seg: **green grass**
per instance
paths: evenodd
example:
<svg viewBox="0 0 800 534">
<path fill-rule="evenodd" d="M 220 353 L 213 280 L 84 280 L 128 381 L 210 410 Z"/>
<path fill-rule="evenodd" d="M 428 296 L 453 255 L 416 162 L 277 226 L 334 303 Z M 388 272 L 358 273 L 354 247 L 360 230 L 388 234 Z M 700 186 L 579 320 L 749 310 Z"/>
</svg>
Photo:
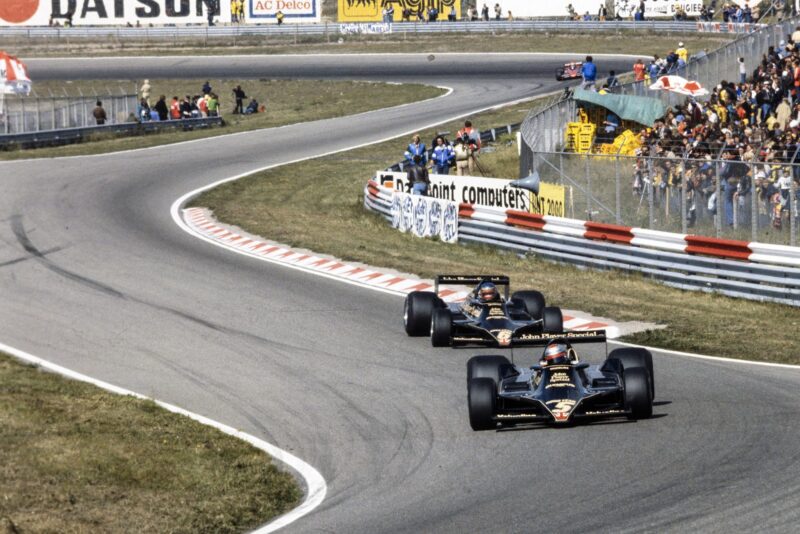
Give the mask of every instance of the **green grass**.
<svg viewBox="0 0 800 534">
<path fill-rule="evenodd" d="M 400 85 L 371 82 L 330 81 L 316 80 L 254 80 L 210 79 L 211 86 L 220 97 L 225 127 L 186 132 L 177 131 L 134 137 L 121 137 L 97 136 L 90 142 L 67 146 L 26 150 L 0 151 L 0 160 L 94 154 L 154 146 L 295 123 L 336 117 L 433 98 L 444 93 L 442 89 L 425 85 L 411 84 Z M 198 95 L 204 80 L 151 80 L 151 105 L 162 94 L 167 96 L 168 104 L 173 96 Z M 42 94 L 57 91 L 59 87 L 69 87 L 70 94 L 90 94 L 115 86 L 108 82 L 92 81 L 60 82 L 42 83 L 37 90 Z M 253 97 L 266 106 L 266 112 L 250 115 L 231 115 L 234 103 L 232 88 L 240 84 L 249 97 Z M 128 82 L 123 86 L 130 91 L 134 90 L 132 82 Z"/>
<path fill-rule="evenodd" d="M 523 258 L 486 247 L 467 245 L 448 245 L 432 240 L 424 240 L 392 230 L 383 219 L 363 209 L 363 186 L 375 171 L 399 160 L 407 140 L 403 138 L 265 171 L 207 192 L 193 201 L 193 205 L 209 207 L 220 220 L 243 228 L 250 232 L 291 245 L 337 256 L 344 259 L 431 277 L 440 272 L 500 272 L 508 274 L 517 288 L 535 287 L 543 290 L 550 303 L 621 321 L 639 320 L 668 325 L 666 329 L 629 336 L 625 340 L 658 347 L 738 358 L 795 363 L 800 363 L 796 347 L 796 333 L 800 324 L 800 309 L 728 298 L 718 295 L 673 289 L 638 276 L 615 272 L 587 271 L 530 257 Z M 482 163 L 492 175 L 516 177 L 516 149 L 506 138 L 497 152 L 481 156 Z M 476 115 L 472 120 L 480 129 L 519 121 L 531 107 L 527 104 Z M 455 131 L 462 123 L 454 122 L 420 133 L 427 143 L 438 129 Z M 313 176 L 328 176 L 323 187 Z"/>
<path fill-rule="evenodd" d="M 107 393 L 93 386 L 48 373 L 0 354 L 0 532 L 240 532 L 249 530 L 294 507 L 302 495 L 293 477 L 277 468 L 267 454 L 231 436 L 158 407 L 154 402 Z"/>
</svg>

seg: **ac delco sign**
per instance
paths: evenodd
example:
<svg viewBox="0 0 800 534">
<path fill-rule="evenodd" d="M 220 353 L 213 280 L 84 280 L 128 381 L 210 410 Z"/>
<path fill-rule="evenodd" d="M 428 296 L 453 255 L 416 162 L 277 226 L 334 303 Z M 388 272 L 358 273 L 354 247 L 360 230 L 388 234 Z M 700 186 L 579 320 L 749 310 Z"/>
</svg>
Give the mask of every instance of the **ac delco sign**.
<svg viewBox="0 0 800 534">
<path fill-rule="evenodd" d="M 158 24 L 202 23 L 207 22 L 209 8 L 213 11 L 215 20 L 230 20 L 230 0 L 217 1 L 213 0 L 0 0 L 0 24 L 5 25 L 47 26 L 51 15 L 56 23 L 62 24 L 71 15 L 72 25 L 124 25 L 128 23 L 136 25 L 137 20 L 141 25 Z"/>
</svg>

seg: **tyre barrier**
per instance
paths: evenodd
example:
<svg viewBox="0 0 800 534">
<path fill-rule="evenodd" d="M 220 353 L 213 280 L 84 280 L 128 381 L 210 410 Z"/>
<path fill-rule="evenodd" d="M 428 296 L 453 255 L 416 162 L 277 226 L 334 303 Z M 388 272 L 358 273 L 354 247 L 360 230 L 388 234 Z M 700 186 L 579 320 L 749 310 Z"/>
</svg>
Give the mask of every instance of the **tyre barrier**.
<svg viewBox="0 0 800 534">
<path fill-rule="evenodd" d="M 462 203 L 459 208 L 458 232 L 460 241 L 486 244 L 514 251 L 520 254 L 534 254 L 551 260 L 599 269 L 616 269 L 640 273 L 677 288 L 721 293 L 732 297 L 800 306 L 800 248 L 682 234 L 527 213 L 515 210 L 506 210 Z M 393 190 L 370 180 L 364 188 L 364 206 L 390 220 Z"/>
</svg>

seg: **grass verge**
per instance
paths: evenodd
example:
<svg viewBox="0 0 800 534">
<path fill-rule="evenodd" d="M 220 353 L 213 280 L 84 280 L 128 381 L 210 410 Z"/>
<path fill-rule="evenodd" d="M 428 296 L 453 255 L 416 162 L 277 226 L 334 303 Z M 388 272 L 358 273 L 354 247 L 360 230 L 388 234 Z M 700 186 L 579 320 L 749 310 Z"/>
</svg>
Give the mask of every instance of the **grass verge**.
<svg viewBox="0 0 800 534">
<path fill-rule="evenodd" d="M 330 23 L 328 36 L 259 36 L 215 37 L 207 40 L 192 38 L 165 39 L 116 40 L 112 34 L 105 40 L 70 38 L 68 31 L 59 39 L 36 39 L 25 37 L 10 37 L 6 50 L 24 59 L 35 57 L 62 57 L 66 54 L 88 56 L 164 55 L 165 45 L 170 55 L 281 54 L 336 53 L 431 53 L 484 51 L 489 52 L 529 52 L 536 51 L 566 53 L 614 53 L 629 54 L 632 50 L 645 56 L 657 54 L 663 57 L 668 51 L 676 48 L 679 41 L 683 41 L 692 55 L 703 49 L 714 50 L 736 37 L 728 34 L 670 33 L 655 35 L 649 30 L 616 32 L 612 30 L 575 34 L 560 32 L 458 33 L 422 34 L 401 32 L 385 35 L 338 35 L 338 25 Z"/>
<path fill-rule="evenodd" d="M 23 150 L 0 151 L 0 160 L 21 159 L 96 154 L 162 145 L 190 140 L 328 118 L 333 118 L 432 98 L 443 94 L 444 90 L 428 85 L 316 80 L 253 80 L 211 79 L 211 86 L 220 97 L 225 126 L 187 132 L 175 131 L 136 137 L 108 137 L 98 136 L 90 142 L 68 146 Z M 168 80 L 151 80 L 151 103 L 155 103 L 160 95 L 165 95 L 169 104 L 173 96 L 198 95 L 205 80 Z M 70 94 L 87 94 L 110 86 L 108 81 L 60 81 L 38 84 L 40 94 L 47 94 L 52 89 L 57 95 L 61 87 L 69 87 Z M 249 115 L 231 115 L 234 103 L 232 88 L 241 84 L 249 98 L 253 97 L 266 106 L 266 112 Z M 127 83 L 126 89 L 133 92 L 132 84 Z"/>
<path fill-rule="evenodd" d="M 302 494 L 292 476 L 276 468 L 267 454 L 231 436 L 158 407 L 155 403 L 108 393 L 93 386 L 47 373 L 0 353 L 0 511 L 0 532 L 239 532 L 251 529 L 296 506 Z"/>
<path fill-rule="evenodd" d="M 552 304 L 622 321 L 641 320 L 667 325 L 667 329 L 627 336 L 624 340 L 657 347 L 731 357 L 800 364 L 796 346 L 796 334 L 800 325 L 800 309 L 728 298 L 713 294 L 676 290 L 631 273 L 589 271 L 473 245 L 448 245 L 432 240 L 424 240 L 392 230 L 383 219 L 366 211 L 362 206 L 364 182 L 378 170 L 399 160 L 407 139 L 396 139 L 367 147 L 269 170 L 211 190 L 193 201 L 193 205 L 209 207 L 220 220 L 284 243 L 351 260 L 431 277 L 440 272 L 499 272 L 508 274 L 517 288 L 541 288 Z M 531 107 L 531 103 L 476 115 L 472 120 L 478 127 L 485 128 L 519 121 Z M 505 150 L 482 156 L 481 162 L 493 176 L 515 175 L 516 147 L 505 145 Z M 455 122 L 420 133 L 428 143 L 436 130 L 456 130 L 461 123 Z M 327 176 L 324 185 L 313 177 Z"/>
</svg>

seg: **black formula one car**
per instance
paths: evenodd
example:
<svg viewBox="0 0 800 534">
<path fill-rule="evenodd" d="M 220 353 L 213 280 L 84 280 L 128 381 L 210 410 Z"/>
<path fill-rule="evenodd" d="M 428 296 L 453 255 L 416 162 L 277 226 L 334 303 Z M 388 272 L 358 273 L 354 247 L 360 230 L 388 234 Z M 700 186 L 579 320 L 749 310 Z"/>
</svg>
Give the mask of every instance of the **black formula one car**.
<svg viewBox="0 0 800 534">
<path fill-rule="evenodd" d="M 524 367 L 515 365 L 503 356 L 475 356 L 467 362 L 467 376 L 469 420 L 473 430 L 491 430 L 503 425 L 512 426 L 529 423 L 563 424 L 600 418 L 625 417 L 632 419 L 649 418 L 652 414 L 654 391 L 653 360 L 650 351 L 639 348 L 621 348 L 611 351 L 600 366 L 580 362 L 571 343 L 588 342 L 605 342 L 605 330 L 592 331 L 563 333 L 555 338 L 546 334 L 540 335 L 540 344 L 547 344 L 539 365 Z"/>
<path fill-rule="evenodd" d="M 432 346 L 477 345 L 503 347 L 526 344 L 529 340 L 539 342 L 541 333 L 559 333 L 563 331 L 563 320 L 561 310 L 556 307 L 546 307 L 544 296 L 538 291 L 516 291 L 509 300 L 509 280 L 508 276 L 454 275 L 438 275 L 435 280 L 434 292 L 415 291 L 407 296 L 404 307 L 404 321 L 407 334 L 411 336 L 431 335 Z M 439 296 L 439 286 L 447 284 L 478 284 L 462 303 L 446 304 Z M 498 291 L 497 286 L 504 287 L 503 295 Z"/>
<path fill-rule="evenodd" d="M 567 62 L 563 66 L 556 69 L 556 80 L 559 81 L 582 78 L 581 70 L 583 63 L 581 62 Z"/>
</svg>

